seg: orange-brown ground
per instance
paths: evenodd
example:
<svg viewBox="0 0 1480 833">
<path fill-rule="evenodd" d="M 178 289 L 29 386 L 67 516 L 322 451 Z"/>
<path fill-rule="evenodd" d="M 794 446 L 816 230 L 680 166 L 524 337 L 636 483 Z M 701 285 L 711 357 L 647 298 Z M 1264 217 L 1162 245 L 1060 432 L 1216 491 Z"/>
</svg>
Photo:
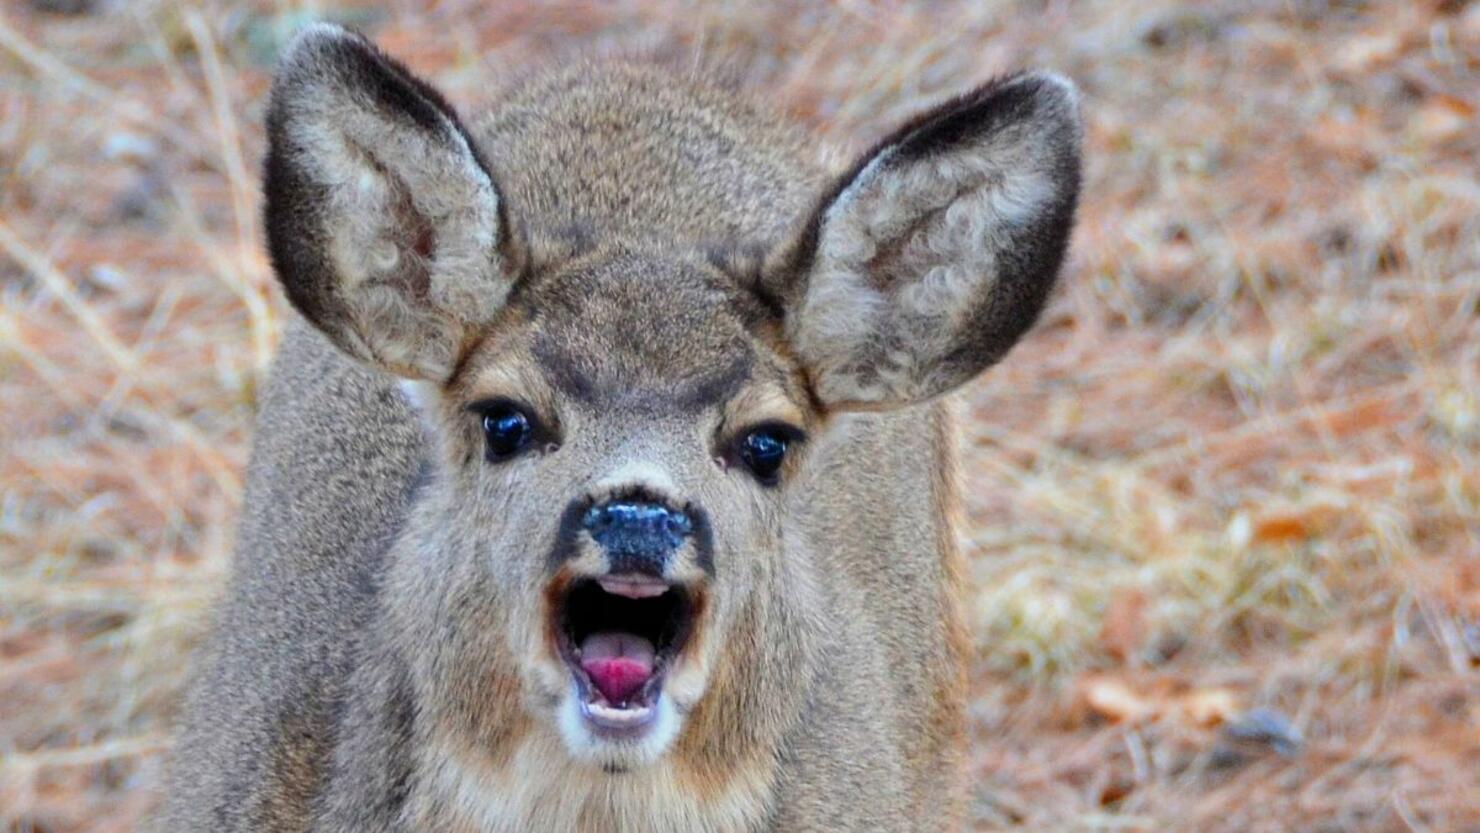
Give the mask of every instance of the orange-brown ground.
<svg viewBox="0 0 1480 833">
<path fill-rule="evenodd" d="M 367 31 L 466 105 L 478 101 L 480 68 L 506 74 L 554 50 L 653 49 L 742 56 L 760 94 L 842 146 L 856 148 L 923 102 L 1020 65 L 1045 65 L 1072 75 L 1085 89 L 1090 176 L 1072 263 L 1040 330 L 961 398 L 975 630 L 972 823 L 975 830 L 1480 831 L 1480 156 L 1480 4 L 1456 0 L 1125 0 L 783 4 L 630 0 L 592 4 L 397 0 L 390 9 L 306 4 Z M 261 252 L 256 181 L 263 97 L 272 55 L 288 31 L 312 15 L 296 2 L 203 3 L 4 0 L 0 20 L 0 830 L 129 831 L 154 798 L 187 656 L 228 562 L 255 392 L 285 311 Z"/>
</svg>

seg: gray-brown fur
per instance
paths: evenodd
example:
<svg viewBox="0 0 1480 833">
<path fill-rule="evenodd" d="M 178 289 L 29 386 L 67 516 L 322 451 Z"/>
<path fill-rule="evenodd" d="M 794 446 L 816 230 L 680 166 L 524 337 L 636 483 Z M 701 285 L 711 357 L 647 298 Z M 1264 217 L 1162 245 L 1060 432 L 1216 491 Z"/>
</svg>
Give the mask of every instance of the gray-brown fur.
<svg viewBox="0 0 1480 833">
<path fill-rule="evenodd" d="M 262 404 L 234 573 L 190 696 L 159 826 L 168 831 L 931 831 L 959 824 L 966 640 L 958 609 L 961 577 L 953 535 L 952 430 L 938 397 L 998 359 L 1035 317 L 1058 269 L 1078 189 L 1078 118 L 1069 86 L 1041 75 L 1008 79 L 923 116 L 837 178 L 811 163 L 804 138 L 707 83 L 629 64 L 590 65 L 532 79 L 483 116 L 464 123 L 436 93 L 356 36 L 322 25 L 300 36 L 285 59 L 269 108 L 268 229 L 275 268 L 303 319 L 290 324 Z M 584 724 L 551 610 L 617 562 L 573 522 L 601 502 L 632 497 L 688 513 L 702 529 L 664 557 L 663 581 L 697 599 L 692 634 L 671 661 L 651 731 L 610 742 Z M 755 425 L 779 423 L 798 431 L 773 486 L 758 482 L 735 445 Z M 505 460 L 487 449 L 477 409 L 513 400 L 534 425 L 528 448 Z"/>
</svg>

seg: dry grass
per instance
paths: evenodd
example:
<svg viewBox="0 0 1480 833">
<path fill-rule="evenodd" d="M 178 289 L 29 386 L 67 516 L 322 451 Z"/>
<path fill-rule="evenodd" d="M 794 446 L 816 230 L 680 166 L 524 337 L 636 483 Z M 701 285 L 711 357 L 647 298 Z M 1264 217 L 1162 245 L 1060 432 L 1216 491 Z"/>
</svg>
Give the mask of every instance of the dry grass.
<svg viewBox="0 0 1480 833">
<path fill-rule="evenodd" d="M 968 394 L 966 470 L 977 633 L 973 817 L 977 830 L 1480 831 L 1480 29 L 1480 5 L 1457 0 L 1256 0 L 1176 4 L 1167 0 L 788 5 L 627 0 L 597 5 L 398 1 L 391 10 L 270 3 L 116 3 L 76 17 L 43 11 L 59 0 L 13 0 L 0 10 L 0 803 L 0 824 L 13 831 L 130 830 L 154 796 L 186 657 L 228 560 L 255 391 L 284 313 L 260 250 L 255 173 L 267 68 L 281 37 L 318 12 L 360 25 L 466 103 L 477 100 L 479 68 L 507 72 L 554 48 L 671 48 L 746 55 L 759 90 L 833 140 L 855 147 L 924 100 L 1020 65 L 1050 65 L 1085 87 L 1092 175 L 1067 283 L 1037 334 Z"/>
</svg>

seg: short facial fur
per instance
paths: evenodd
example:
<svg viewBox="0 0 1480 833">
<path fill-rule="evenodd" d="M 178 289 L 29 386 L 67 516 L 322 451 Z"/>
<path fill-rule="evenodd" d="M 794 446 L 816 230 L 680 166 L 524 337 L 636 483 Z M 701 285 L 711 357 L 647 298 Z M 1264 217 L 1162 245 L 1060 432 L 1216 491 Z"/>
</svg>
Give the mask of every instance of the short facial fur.
<svg viewBox="0 0 1480 833">
<path fill-rule="evenodd" d="M 998 361 L 1035 320 L 1059 270 L 1079 190 L 1079 123 L 1074 88 L 1052 75 L 1014 75 L 947 102 L 891 134 L 838 176 L 811 165 L 803 137 L 703 81 L 627 64 L 588 65 L 536 78 L 468 125 L 439 94 L 357 34 L 318 24 L 287 50 L 269 105 L 265 193 L 269 251 L 288 298 L 308 324 L 289 333 L 259 429 L 238 567 L 196 690 L 163 817 L 169 829 L 742 831 L 947 829 L 957 821 L 964 648 L 958 614 L 948 430 L 937 399 Z M 272 501 L 366 508 L 367 540 L 336 546 L 347 520 L 330 508 L 276 523 Z M 300 469 L 313 456 L 337 462 L 316 480 Z M 620 689 L 619 666 L 643 687 Z M 781 446 L 774 471 L 756 464 Z M 661 609 L 661 622 L 623 624 Z"/>
</svg>

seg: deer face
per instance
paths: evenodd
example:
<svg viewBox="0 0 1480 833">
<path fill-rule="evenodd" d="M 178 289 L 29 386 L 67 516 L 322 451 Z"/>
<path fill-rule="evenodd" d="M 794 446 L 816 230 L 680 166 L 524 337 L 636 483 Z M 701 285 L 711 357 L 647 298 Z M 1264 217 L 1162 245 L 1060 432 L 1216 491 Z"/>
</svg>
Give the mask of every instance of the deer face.
<svg viewBox="0 0 1480 833">
<path fill-rule="evenodd" d="M 746 663 L 758 664 L 746 624 L 774 607 L 767 595 L 782 585 L 782 515 L 817 418 L 796 367 L 773 348 L 778 326 L 761 304 L 703 258 L 619 250 L 596 253 L 520 287 L 498 326 L 474 347 L 450 384 L 419 383 L 414 390 L 441 445 L 436 504 L 444 525 L 434 540 L 418 546 L 432 572 L 475 585 L 476 591 L 442 589 L 484 610 L 497 633 L 468 637 L 476 656 L 485 637 L 496 636 L 517 674 L 525 707 L 556 728 L 573 754 L 611 768 L 652 761 L 668 746 L 705 693 L 717 662 L 743 675 Z M 454 659 L 458 667 L 478 667 L 478 660 Z"/>
</svg>

